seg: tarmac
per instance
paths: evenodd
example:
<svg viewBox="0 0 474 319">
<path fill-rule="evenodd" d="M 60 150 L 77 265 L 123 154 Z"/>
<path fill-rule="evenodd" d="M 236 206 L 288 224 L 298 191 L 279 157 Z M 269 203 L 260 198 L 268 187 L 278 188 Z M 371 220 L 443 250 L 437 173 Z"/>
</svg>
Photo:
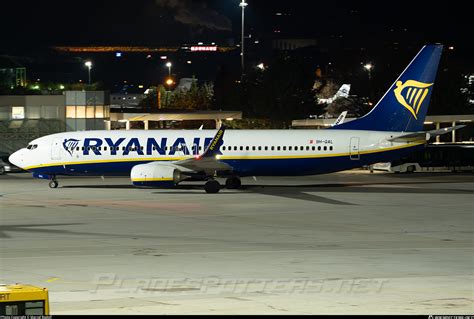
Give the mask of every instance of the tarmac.
<svg viewBox="0 0 474 319">
<path fill-rule="evenodd" d="M 217 194 L 205 194 L 201 183 L 184 184 L 173 190 L 135 189 L 127 178 L 59 178 L 60 189 L 49 189 L 47 181 L 35 180 L 25 173 L 0 176 L 0 282 L 32 284 L 50 289 L 51 314 L 376 314 L 474 314 L 474 308 L 474 222 L 474 174 L 432 173 L 396 174 L 351 171 L 341 173 L 308 177 L 244 179 L 242 190 L 224 190 Z"/>
</svg>

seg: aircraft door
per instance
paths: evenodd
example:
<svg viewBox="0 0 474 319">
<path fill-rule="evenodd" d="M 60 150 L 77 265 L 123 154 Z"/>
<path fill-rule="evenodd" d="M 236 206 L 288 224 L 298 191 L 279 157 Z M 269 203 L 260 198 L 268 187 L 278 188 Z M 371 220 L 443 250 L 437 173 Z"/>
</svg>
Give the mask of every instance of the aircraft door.
<svg viewBox="0 0 474 319">
<path fill-rule="evenodd" d="M 353 137 L 352 139 L 351 137 L 350 154 L 350 159 L 355 161 L 356 160 L 360 160 L 360 138 L 358 137 Z"/>
<path fill-rule="evenodd" d="M 62 140 L 58 138 L 55 138 L 52 143 L 51 150 L 51 160 L 61 160 L 61 154 Z"/>
</svg>

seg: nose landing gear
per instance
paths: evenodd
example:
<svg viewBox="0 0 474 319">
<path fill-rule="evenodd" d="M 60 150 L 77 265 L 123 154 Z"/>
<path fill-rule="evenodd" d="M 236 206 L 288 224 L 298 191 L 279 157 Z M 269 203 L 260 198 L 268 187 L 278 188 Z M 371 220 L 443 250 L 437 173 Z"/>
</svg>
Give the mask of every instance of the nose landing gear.
<svg viewBox="0 0 474 319">
<path fill-rule="evenodd" d="M 56 179 L 55 178 L 53 179 L 49 182 L 49 186 L 51 189 L 55 189 L 58 188 L 59 185 Z"/>
</svg>

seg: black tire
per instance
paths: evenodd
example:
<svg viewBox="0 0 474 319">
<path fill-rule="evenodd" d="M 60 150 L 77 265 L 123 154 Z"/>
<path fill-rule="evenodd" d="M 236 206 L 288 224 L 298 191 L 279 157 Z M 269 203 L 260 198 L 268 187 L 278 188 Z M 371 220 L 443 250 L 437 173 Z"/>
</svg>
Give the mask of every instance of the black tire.
<svg viewBox="0 0 474 319">
<path fill-rule="evenodd" d="M 0 175 L 4 175 L 5 173 L 6 172 L 4 167 L 2 166 L 0 166 Z"/>
<path fill-rule="evenodd" d="M 49 183 L 49 187 L 53 189 L 54 189 L 58 188 L 58 184 L 59 186 L 58 182 L 53 180 L 54 181 L 50 181 Z"/>
<path fill-rule="evenodd" d="M 226 188 L 229 189 L 238 189 L 240 188 L 242 184 L 240 178 L 234 177 L 226 180 Z"/>
<path fill-rule="evenodd" d="M 409 174 L 410 174 L 414 173 L 416 169 L 415 166 L 409 166 L 408 168 L 407 166 L 407 171 L 405 171 Z"/>
<path fill-rule="evenodd" d="M 219 192 L 221 187 L 220 183 L 218 181 L 212 180 L 210 181 L 208 181 L 205 185 L 205 189 L 206 193 L 211 194 L 215 194 Z"/>
</svg>

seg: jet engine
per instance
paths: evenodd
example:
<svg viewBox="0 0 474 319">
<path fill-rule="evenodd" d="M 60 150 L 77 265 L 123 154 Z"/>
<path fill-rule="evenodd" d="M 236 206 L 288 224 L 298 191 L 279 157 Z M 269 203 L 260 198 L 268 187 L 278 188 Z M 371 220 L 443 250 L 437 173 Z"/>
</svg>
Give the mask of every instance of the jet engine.
<svg viewBox="0 0 474 319">
<path fill-rule="evenodd" d="M 175 175 L 181 175 L 179 174 L 175 174 L 176 169 L 174 166 L 163 163 L 150 163 L 134 166 L 131 172 L 131 178 L 133 185 L 141 187 L 145 187 L 149 186 L 156 187 L 172 187 L 181 181 L 179 180 L 175 180 Z"/>
</svg>

